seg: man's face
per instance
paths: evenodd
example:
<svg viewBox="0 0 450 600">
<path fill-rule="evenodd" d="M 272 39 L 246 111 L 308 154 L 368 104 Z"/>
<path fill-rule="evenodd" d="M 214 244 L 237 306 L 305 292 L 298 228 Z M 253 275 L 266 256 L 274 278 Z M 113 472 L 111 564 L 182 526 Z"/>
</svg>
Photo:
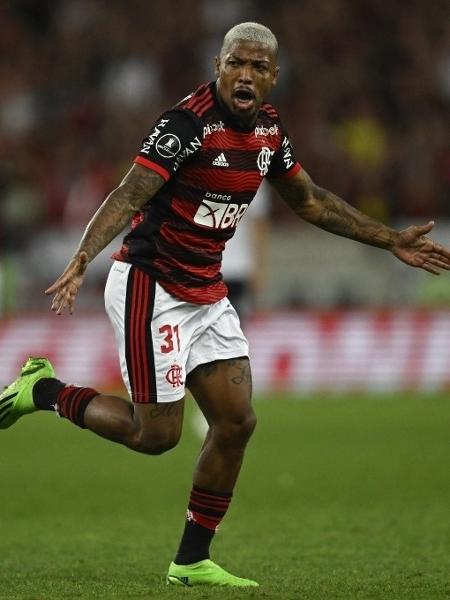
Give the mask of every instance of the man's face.
<svg viewBox="0 0 450 600">
<path fill-rule="evenodd" d="M 247 126 L 251 126 L 256 120 L 260 106 L 276 83 L 279 69 L 276 63 L 276 56 L 267 46 L 256 42 L 238 40 L 228 46 L 223 48 L 221 56 L 216 58 L 216 64 L 217 88 L 219 96 L 237 120 Z"/>
</svg>

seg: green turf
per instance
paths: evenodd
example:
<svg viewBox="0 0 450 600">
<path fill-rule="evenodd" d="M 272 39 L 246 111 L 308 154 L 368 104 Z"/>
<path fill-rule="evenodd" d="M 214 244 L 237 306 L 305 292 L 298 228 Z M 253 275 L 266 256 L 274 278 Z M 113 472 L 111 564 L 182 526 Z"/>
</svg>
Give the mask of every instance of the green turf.
<svg viewBox="0 0 450 600">
<path fill-rule="evenodd" d="M 232 505 L 214 544 L 213 559 L 234 573 L 259 580 L 261 588 L 247 591 L 166 588 L 164 577 L 182 529 L 194 457 L 201 443 L 191 430 L 189 413 L 181 445 L 167 455 L 149 458 L 104 441 L 49 414 L 31 415 L 0 435 L 0 598 L 38 600 L 73 598 L 153 598 L 157 599 L 202 598 L 321 599 L 450 599 L 450 398 L 438 397 L 416 398 L 381 398 L 322 399 L 298 401 L 275 398 L 256 402 L 259 421 Z"/>
</svg>

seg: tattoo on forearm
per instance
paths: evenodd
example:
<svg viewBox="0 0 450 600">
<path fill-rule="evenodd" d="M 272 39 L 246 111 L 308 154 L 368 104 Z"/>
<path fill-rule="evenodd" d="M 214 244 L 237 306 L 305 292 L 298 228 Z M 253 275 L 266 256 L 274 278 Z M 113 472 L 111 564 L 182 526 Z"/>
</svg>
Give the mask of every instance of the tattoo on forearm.
<svg viewBox="0 0 450 600">
<path fill-rule="evenodd" d="M 312 213 L 313 223 L 326 230 L 336 234 L 379 247 L 387 247 L 392 244 L 392 233 L 390 229 L 383 224 L 362 213 L 334 194 L 313 184 L 313 197 L 318 200 L 318 206 Z"/>
<path fill-rule="evenodd" d="M 300 217 L 317 226 L 332 233 L 382 248 L 390 248 L 393 244 L 396 232 L 388 227 L 364 214 L 334 194 L 316 185 L 307 174 L 303 174 L 290 183 L 277 183 L 276 187 L 289 205 Z"/>
<path fill-rule="evenodd" d="M 79 246 L 78 251 L 85 251 L 91 260 L 113 240 L 126 226 L 134 215 L 154 194 L 161 186 L 163 182 L 162 178 L 152 171 L 141 168 L 139 171 L 131 169 L 119 187 L 112 191 L 100 207 L 88 225 Z"/>
</svg>

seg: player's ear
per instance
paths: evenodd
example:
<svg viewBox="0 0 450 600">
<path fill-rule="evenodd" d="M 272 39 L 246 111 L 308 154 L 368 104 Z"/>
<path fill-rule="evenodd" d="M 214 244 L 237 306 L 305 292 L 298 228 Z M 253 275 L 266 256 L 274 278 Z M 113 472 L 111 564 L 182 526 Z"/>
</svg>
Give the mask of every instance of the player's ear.
<svg viewBox="0 0 450 600">
<path fill-rule="evenodd" d="M 273 85 L 274 87 L 277 84 L 280 68 L 279 66 L 276 66 L 274 70 Z"/>
<path fill-rule="evenodd" d="M 220 67 L 220 56 L 216 56 L 215 59 L 215 73 L 216 77 L 219 77 Z"/>
</svg>

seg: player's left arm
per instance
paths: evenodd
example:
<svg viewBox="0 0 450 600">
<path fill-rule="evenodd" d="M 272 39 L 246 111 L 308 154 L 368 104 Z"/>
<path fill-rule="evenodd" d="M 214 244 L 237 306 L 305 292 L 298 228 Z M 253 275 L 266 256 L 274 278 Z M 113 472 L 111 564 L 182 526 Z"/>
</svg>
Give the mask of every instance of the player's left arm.
<svg viewBox="0 0 450 600">
<path fill-rule="evenodd" d="M 373 219 L 350 205 L 339 197 L 315 184 L 307 173 L 303 169 L 291 178 L 272 178 L 270 182 L 295 213 L 305 220 L 329 232 L 367 244 L 391 251 L 398 259 L 411 266 L 421 268 L 435 275 L 440 275 L 440 269 L 450 270 L 450 250 L 432 240 L 426 236 L 434 226 L 433 220 L 422 226 L 411 226 L 401 231 L 397 231 Z"/>
</svg>

